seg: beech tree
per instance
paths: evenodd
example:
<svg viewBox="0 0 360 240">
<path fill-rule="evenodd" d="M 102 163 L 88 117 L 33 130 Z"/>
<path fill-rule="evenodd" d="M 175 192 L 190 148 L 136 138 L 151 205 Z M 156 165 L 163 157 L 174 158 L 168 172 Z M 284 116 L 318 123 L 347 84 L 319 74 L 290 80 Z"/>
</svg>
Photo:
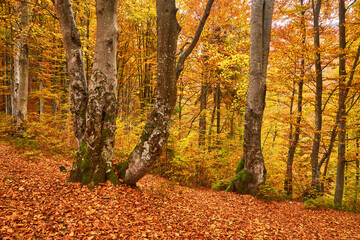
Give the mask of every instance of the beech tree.
<svg viewBox="0 0 360 240">
<path fill-rule="evenodd" d="M 13 96 L 14 101 L 13 106 L 13 117 L 15 124 L 17 134 L 21 134 L 24 129 L 24 124 L 27 119 L 28 86 L 29 78 L 28 79 L 29 63 L 29 51 L 28 40 L 30 16 L 30 11 L 29 0 L 24 0 L 19 3 L 14 9 L 16 15 L 19 19 L 15 25 L 15 39 L 14 76 Z"/>
<path fill-rule="evenodd" d="M 250 38 L 250 63 L 249 84 L 247 94 L 245 109 L 244 132 L 243 157 L 239 163 L 234 176 L 226 191 L 235 191 L 241 194 L 255 194 L 259 185 L 265 182 L 266 172 L 261 147 L 261 131 L 263 114 L 265 106 L 266 86 L 266 78 L 270 41 L 271 28 L 274 4 L 274 0 L 253 0 L 251 7 Z"/>
<path fill-rule="evenodd" d="M 74 164 L 70 176 L 70 181 L 84 184 L 90 184 L 94 186 L 101 182 L 105 182 L 108 179 L 115 184 L 119 183 L 112 166 L 113 160 L 114 133 L 116 125 L 117 94 L 116 65 L 116 54 L 118 34 L 116 22 L 116 12 L 117 0 L 99 0 L 96 2 L 97 24 L 97 37 L 91 77 L 89 81 L 89 87 L 87 84 L 81 47 L 80 35 L 76 25 L 71 6 L 70 0 L 53 0 L 61 28 L 66 55 L 69 76 L 70 80 L 71 110 L 73 116 L 75 133 L 79 146 L 77 160 Z"/>
<path fill-rule="evenodd" d="M 109 180 L 114 184 L 120 183 L 114 171 L 113 164 L 113 150 L 115 139 L 114 135 L 116 126 L 117 99 L 116 62 L 116 50 L 118 34 L 116 23 L 116 12 L 117 0 L 98 0 L 96 4 L 97 22 L 97 36 L 91 76 L 88 87 L 85 73 L 81 47 L 80 35 L 75 22 L 71 6 L 70 0 L 53 0 L 61 27 L 67 61 L 70 80 L 70 92 L 72 103 L 71 109 L 74 120 L 75 135 L 79 145 L 77 160 L 74 164 L 70 176 L 70 182 L 80 182 L 85 185 L 95 186 L 99 183 Z M 145 175 L 160 155 L 169 134 L 169 121 L 176 103 L 177 87 L 177 81 L 183 68 L 184 62 L 196 45 L 198 41 L 214 0 L 209 0 L 202 18 L 192 41 L 176 62 L 177 39 L 181 28 L 177 22 L 175 1 L 158 0 L 157 3 L 158 61 L 158 76 L 157 95 L 155 103 L 139 142 L 129 157 L 127 161 L 121 163 L 116 166 L 119 175 L 127 184 L 135 185 L 138 180 Z"/>
</svg>

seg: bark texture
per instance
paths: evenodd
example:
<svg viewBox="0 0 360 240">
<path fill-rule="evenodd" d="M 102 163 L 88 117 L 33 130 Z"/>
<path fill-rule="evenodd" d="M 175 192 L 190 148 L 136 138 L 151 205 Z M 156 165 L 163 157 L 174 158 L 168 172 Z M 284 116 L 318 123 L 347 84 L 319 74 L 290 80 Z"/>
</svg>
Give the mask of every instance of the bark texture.
<svg viewBox="0 0 360 240">
<path fill-rule="evenodd" d="M 87 92 L 87 81 L 85 75 L 84 64 L 81 49 L 81 44 L 79 32 L 76 25 L 71 5 L 70 0 L 53 0 L 57 16 L 60 24 L 67 62 L 67 69 L 70 81 L 69 91 L 71 102 L 70 110 L 72 114 L 74 127 L 75 136 L 78 142 L 78 146 L 83 141 L 86 125 L 86 113 L 88 93 Z"/>
<path fill-rule="evenodd" d="M 73 116 L 75 133 L 79 145 L 77 161 L 74 164 L 70 174 L 70 181 L 95 186 L 100 182 L 104 182 L 108 179 L 115 184 L 119 183 L 112 166 L 117 103 L 116 94 L 117 85 L 116 76 L 116 54 L 118 34 L 116 23 L 116 12 L 117 0 L 98 0 L 96 4 L 97 18 L 97 40 L 95 48 L 94 62 L 91 76 L 88 87 L 85 73 L 79 33 L 74 18 L 70 2 L 69 0 L 53 0 L 61 28 L 66 55 L 70 80 L 71 111 Z"/>
<path fill-rule="evenodd" d="M 15 29 L 16 35 L 15 47 L 14 70 L 14 113 L 13 117 L 15 124 L 17 134 L 21 134 L 25 129 L 25 123 L 27 119 L 27 112 L 28 90 L 28 85 L 29 79 L 28 75 L 29 61 L 29 54 L 28 37 L 29 33 L 30 11 L 29 0 L 25 0 L 20 2 L 18 7 L 15 8 L 15 12 L 19 18 L 19 24 L 17 24 Z"/>
<path fill-rule="evenodd" d="M 97 0 L 96 4 L 97 24 L 96 44 L 91 77 L 89 82 L 88 91 L 88 97 L 86 113 L 86 127 L 84 135 L 84 139 L 80 144 L 80 150 L 81 156 L 74 165 L 70 177 L 70 181 L 77 182 L 84 184 L 90 184 L 95 187 L 98 183 L 104 182 L 108 179 L 115 184 L 120 183 L 114 173 L 113 164 L 113 150 L 115 139 L 117 104 L 117 81 L 116 76 L 117 72 L 116 63 L 116 54 L 118 38 L 118 31 L 116 23 L 116 12 L 117 0 Z"/>
<path fill-rule="evenodd" d="M 255 194 L 259 185 L 265 182 L 266 172 L 261 147 L 261 132 L 263 113 L 265 106 L 266 84 L 266 78 L 270 39 L 274 0 L 253 0 L 251 7 L 250 38 L 250 66 L 249 83 L 245 108 L 244 135 L 243 156 L 236 170 L 235 175 L 228 188 L 227 191 L 235 191 L 241 194 Z"/>
</svg>

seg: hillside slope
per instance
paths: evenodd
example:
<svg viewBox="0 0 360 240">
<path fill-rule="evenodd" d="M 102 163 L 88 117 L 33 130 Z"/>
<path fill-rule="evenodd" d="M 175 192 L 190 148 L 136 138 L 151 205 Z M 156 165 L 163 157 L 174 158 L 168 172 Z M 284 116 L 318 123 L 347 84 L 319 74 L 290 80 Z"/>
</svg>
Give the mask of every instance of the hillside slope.
<svg viewBox="0 0 360 240">
<path fill-rule="evenodd" d="M 67 182 L 68 173 L 61 173 L 58 166 L 65 165 L 69 170 L 70 162 L 42 157 L 36 160 L 24 157 L 7 143 L 0 143 L 0 239 L 121 239 L 128 238 L 133 239 L 172 238 L 187 239 L 294 239 L 360 239 L 360 214 L 331 210 L 312 210 L 304 209 L 303 204 L 298 202 L 265 203 L 250 196 L 243 196 L 232 193 L 219 192 L 203 189 L 189 189 L 152 175 L 148 175 L 138 183 L 139 191 L 125 186 L 114 187 L 110 184 L 106 184 L 93 190 Z"/>
</svg>

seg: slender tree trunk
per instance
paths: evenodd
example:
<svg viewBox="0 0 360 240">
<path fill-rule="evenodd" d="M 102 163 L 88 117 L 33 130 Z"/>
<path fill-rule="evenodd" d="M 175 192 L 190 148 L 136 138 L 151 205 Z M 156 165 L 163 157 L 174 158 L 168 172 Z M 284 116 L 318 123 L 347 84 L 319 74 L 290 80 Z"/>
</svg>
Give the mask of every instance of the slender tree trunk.
<svg viewBox="0 0 360 240">
<path fill-rule="evenodd" d="M 239 163 L 235 173 L 235 175 L 228 188 L 227 191 L 235 191 L 241 194 L 256 194 L 258 186 L 265 182 L 266 172 L 261 147 L 261 132 L 263 113 L 265 107 L 266 85 L 266 76 L 269 51 L 271 27 L 274 3 L 274 0 L 253 0 L 251 6 L 250 39 L 250 66 L 249 83 L 245 108 L 244 135 L 243 154 L 242 159 Z"/>
<path fill-rule="evenodd" d="M 200 102 L 200 108 L 199 127 L 199 146 L 203 146 L 205 145 L 206 127 L 206 111 L 205 111 L 207 107 L 207 91 L 208 87 L 206 83 L 202 83 L 201 85 Z"/>
<path fill-rule="evenodd" d="M 355 181 L 355 191 L 356 189 L 355 195 L 356 203 L 353 205 L 356 205 L 358 200 L 359 189 L 360 175 L 360 162 L 358 156 L 359 158 L 359 147 L 360 145 L 358 137 L 356 140 L 356 145 L 357 149 L 356 158 L 355 165 L 356 163 Z"/>
<path fill-rule="evenodd" d="M 5 86 L 9 86 L 9 72 L 8 67 L 9 60 L 7 52 L 7 45 L 4 50 L 4 64 L 5 68 L 3 81 L 4 85 Z M 4 90 L 4 111 L 7 117 L 10 113 L 10 100 L 9 95 L 10 97 L 11 93 L 9 94 L 8 90 Z M 11 89 L 11 85 L 10 88 L 8 89 Z"/>
<path fill-rule="evenodd" d="M 25 0 L 20 3 L 18 8 L 15 11 L 19 18 L 19 23 L 16 32 L 15 52 L 14 67 L 14 120 L 16 128 L 16 132 L 21 135 L 25 128 L 25 123 L 27 119 L 27 112 L 28 90 L 28 86 L 29 80 L 28 76 L 29 60 L 29 54 L 28 37 L 29 31 L 30 13 L 29 0 Z"/>
<path fill-rule="evenodd" d="M 312 0 L 314 20 L 313 21 L 314 36 L 315 58 L 316 83 L 315 100 L 315 130 L 312 151 L 311 155 L 312 175 L 312 185 L 315 189 L 319 190 L 320 169 L 321 167 L 318 160 L 319 156 L 320 142 L 321 138 L 322 122 L 322 69 L 321 65 L 320 44 L 320 32 L 319 20 L 321 5 L 321 0 L 317 0 L 315 6 L 314 0 Z"/>
<path fill-rule="evenodd" d="M 43 82 L 44 81 L 40 80 L 39 85 L 39 89 L 41 93 L 39 100 L 39 113 L 40 121 L 43 120 L 44 114 L 44 99 L 42 94 L 43 88 Z"/>
<path fill-rule="evenodd" d="M 221 131 L 220 120 L 221 122 L 221 115 L 220 111 L 221 103 L 221 92 L 220 83 L 218 83 L 216 87 L 216 96 L 217 94 L 216 101 L 216 106 L 217 122 L 217 136 L 218 138 Z"/>
<path fill-rule="evenodd" d="M 208 150 L 210 151 L 212 148 L 213 147 L 211 143 L 212 143 L 212 141 L 211 136 L 213 131 L 212 131 L 215 119 L 215 116 L 217 107 L 216 102 L 217 104 L 217 88 L 213 89 L 213 100 L 214 104 L 213 105 L 213 109 L 209 126 L 208 135 Z"/>
<path fill-rule="evenodd" d="M 228 135 L 231 140 L 234 136 L 234 121 L 235 113 L 235 109 L 233 106 L 230 119 L 230 130 L 229 135 Z"/>
<path fill-rule="evenodd" d="M 345 52 L 346 44 L 346 31 L 345 27 L 346 19 L 346 10 L 344 0 L 339 0 L 339 46 L 340 50 L 339 61 L 339 108 L 338 110 L 340 114 L 340 120 L 338 134 L 338 151 L 337 170 L 336 185 L 334 199 L 334 203 L 337 205 L 341 205 L 343 196 L 344 188 L 345 162 L 346 164 L 345 157 L 346 147 L 345 143 L 346 139 L 346 105 L 342 103 L 345 102 L 346 94 L 346 86 L 345 82 L 346 76 L 346 56 Z"/>
<path fill-rule="evenodd" d="M 359 186 L 360 176 L 360 162 L 358 158 L 359 156 L 359 151 L 360 143 L 358 137 L 356 140 L 356 145 L 357 149 L 356 156 L 357 157 L 355 162 L 356 164 L 355 182 L 355 187 L 358 187 Z"/>
<path fill-rule="evenodd" d="M 300 74 L 300 78 L 298 82 L 298 94 L 297 113 L 295 129 L 294 135 L 290 137 L 290 144 L 288 153 L 286 173 L 285 176 L 284 189 L 288 196 L 292 196 L 293 192 L 293 173 L 292 171 L 294 159 L 295 154 L 297 145 L 298 145 L 301 128 L 300 126 L 302 117 L 302 111 L 303 89 L 305 73 L 305 57 L 303 53 L 301 59 Z M 305 18 L 305 13 L 304 9 L 301 13 L 301 22 L 300 24 L 302 36 L 302 44 L 304 47 L 306 39 Z M 301 7 L 303 7 L 303 0 L 300 0 Z"/>
</svg>

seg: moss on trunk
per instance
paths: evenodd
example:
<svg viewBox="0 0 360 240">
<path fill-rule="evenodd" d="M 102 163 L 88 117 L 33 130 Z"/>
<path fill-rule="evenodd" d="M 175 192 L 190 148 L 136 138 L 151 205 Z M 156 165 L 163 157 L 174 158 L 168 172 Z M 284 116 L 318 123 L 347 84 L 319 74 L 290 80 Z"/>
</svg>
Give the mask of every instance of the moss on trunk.
<svg viewBox="0 0 360 240">
<path fill-rule="evenodd" d="M 236 192 L 240 194 L 247 194 L 248 192 L 248 183 L 252 182 L 251 181 L 251 174 L 244 169 L 244 162 L 242 158 L 239 162 L 234 175 L 228 186 L 226 190 L 228 192 Z"/>
</svg>

